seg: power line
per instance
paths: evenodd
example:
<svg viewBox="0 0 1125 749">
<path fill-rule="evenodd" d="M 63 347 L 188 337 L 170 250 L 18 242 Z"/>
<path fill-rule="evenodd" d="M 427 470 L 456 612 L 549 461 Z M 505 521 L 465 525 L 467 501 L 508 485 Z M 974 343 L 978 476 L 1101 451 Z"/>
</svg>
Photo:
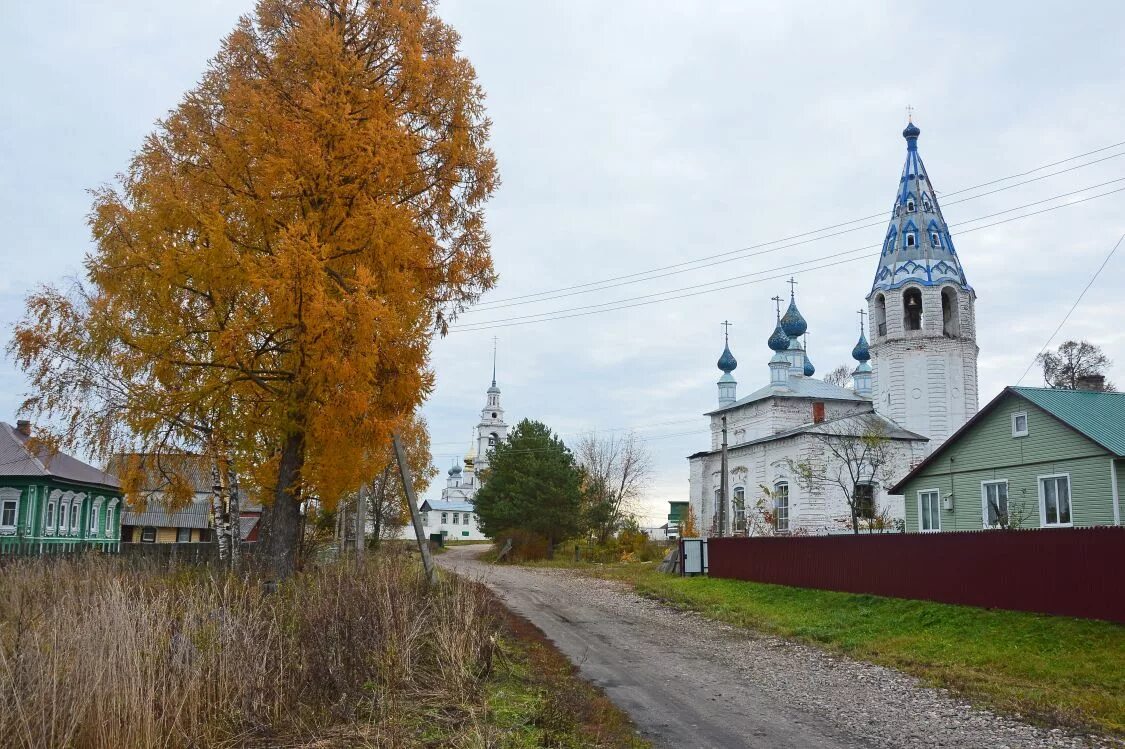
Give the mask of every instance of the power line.
<svg viewBox="0 0 1125 749">
<path fill-rule="evenodd" d="M 1023 374 L 1016 383 L 1017 387 L 1028 374 L 1067 321 L 1113 256 L 1125 238 L 1125 233 L 1118 240 L 1091 278 L 1061 321 L 1038 353 L 1032 360 Z"/>
<path fill-rule="evenodd" d="M 450 332 L 475 332 L 518 325 L 566 319 L 648 305 L 666 301 L 672 301 L 777 279 L 797 270 L 804 272 L 823 269 L 860 260 L 876 257 L 878 253 L 849 258 L 811 267 L 800 267 L 821 261 L 870 249 L 881 248 L 881 243 L 856 248 L 820 257 L 720 280 L 598 304 L 567 308 L 546 312 L 492 320 L 452 327 Z M 1058 205 L 960 231 L 960 234 L 966 234 L 1083 203 L 1124 191 L 1125 187 Z M 953 225 L 959 226 L 1064 197 L 1073 193 L 1068 193 L 973 219 Z M 747 278 L 777 271 L 780 275 L 729 284 L 730 280 Z M 677 294 L 693 289 L 703 289 L 689 293 Z M 1124 177 L 1103 184 L 1122 181 Z M 1084 188 L 1074 192 L 1082 192 L 1091 188 Z"/>
<path fill-rule="evenodd" d="M 949 225 L 957 227 L 973 223 L 997 216 L 1066 197 L 1120 182 L 1125 181 L 1125 177 L 1122 177 L 1028 203 L 1011 208 Z M 527 304 L 535 304 L 552 299 L 588 293 L 592 293 L 618 287 L 679 274 L 698 269 L 694 268 L 683 271 L 675 271 L 644 279 L 613 284 L 596 289 L 568 293 L 529 302 L 516 302 L 506 305 L 501 305 L 484 310 L 479 310 L 487 312 L 503 307 L 516 306 Z M 713 285 L 751 276 L 770 271 L 766 270 L 730 277 L 717 281 L 711 281 L 671 290 L 654 293 L 601 304 L 565 309 L 560 311 L 583 309 L 658 296 L 677 291 L 688 290 Z M 743 259 L 749 257 L 770 253 L 802 245 L 815 240 L 807 240 L 753 253 L 735 258 L 719 261 L 698 267 L 703 268 Z M 518 319 L 554 314 L 554 312 L 532 313 L 521 317 L 480 321 L 479 323 L 469 322 L 459 327 L 464 328 L 496 322 L 506 322 Z M 835 253 L 799 263 L 809 263 L 841 256 L 849 253 L 883 246 L 881 243 Z M 857 228 L 869 228 L 873 226 L 882 226 L 881 221 L 880 223 Z"/>
<path fill-rule="evenodd" d="M 743 256 L 750 251 L 836 229 L 855 223 L 885 216 L 885 211 L 867 216 L 769 241 L 673 264 L 580 284 L 494 300 L 481 302 L 468 311 L 486 311 L 519 303 L 526 304 L 535 303 L 534 297 L 556 298 L 589 292 L 612 287 L 605 284 L 631 279 L 636 279 L 615 286 L 637 283 L 662 277 L 667 274 L 644 278 L 639 277 L 679 268 L 686 272 L 697 268 L 684 268 L 718 258 L 728 258 L 733 255 Z M 1045 179 L 1123 156 L 1125 152 L 1110 155 L 1099 159 L 984 193 L 967 197 L 956 201 L 944 202 L 948 197 L 1024 176 L 1054 166 L 1125 145 L 1125 141 L 1118 143 L 1012 175 L 948 193 L 938 195 L 946 207 Z M 803 240 L 787 247 L 817 241 L 879 225 L 881 221 L 875 224 L 860 226 Z M 733 258 L 703 265 L 698 268 L 708 267 L 737 259 Z M 777 251 L 785 248 L 773 248 L 751 254 L 756 255 Z"/>
</svg>

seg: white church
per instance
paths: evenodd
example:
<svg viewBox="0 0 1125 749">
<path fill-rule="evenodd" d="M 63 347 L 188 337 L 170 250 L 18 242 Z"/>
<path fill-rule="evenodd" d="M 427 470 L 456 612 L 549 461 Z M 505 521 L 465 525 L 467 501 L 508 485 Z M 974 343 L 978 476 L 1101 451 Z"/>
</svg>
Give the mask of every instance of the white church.
<svg viewBox="0 0 1125 749">
<path fill-rule="evenodd" d="M 438 534 L 449 540 L 487 540 L 486 536 L 480 531 L 473 500 L 481 485 L 481 475 L 488 468 L 491 449 L 508 436 L 508 429 L 500 399 L 501 392 L 497 384 L 495 354 L 494 350 L 492 383 L 486 392 L 486 400 L 462 466 L 455 464 L 449 469 L 440 500 L 425 500 L 419 508 L 426 537 Z M 412 537 L 413 531 L 408 527 L 405 531 Z"/>
<path fill-rule="evenodd" d="M 852 352 L 857 363 L 847 388 L 817 379 L 801 339 L 808 329 L 791 287 L 789 306 L 766 342 L 771 352 L 768 383 L 739 399 L 733 372 L 738 365 L 727 344 L 719 360 L 718 405 L 710 414 L 711 448 L 689 456 L 690 501 L 703 535 L 816 534 L 851 532 L 852 514 L 843 489 L 833 480 L 842 462 L 827 447 L 875 430 L 884 437 L 888 476 L 898 480 L 978 411 L 975 292 L 968 284 L 928 174 L 916 147 L 920 131 L 911 121 L 902 133 L 908 148 L 874 281 L 866 299 L 872 339 L 869 345 L 861 318 L 859 339 Z M 887 494 L 893 480 L 860 481 L 854 490 L 860 528 L 899 523 L 904 517 L 903 497 Z"/>
</svg>

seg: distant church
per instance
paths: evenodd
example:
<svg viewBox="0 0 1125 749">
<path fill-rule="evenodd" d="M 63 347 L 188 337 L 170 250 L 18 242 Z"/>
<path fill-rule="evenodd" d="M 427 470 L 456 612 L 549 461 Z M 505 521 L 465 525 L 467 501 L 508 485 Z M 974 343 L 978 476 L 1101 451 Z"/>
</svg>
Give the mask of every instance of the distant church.
<svg viewBox="0 0 1125 749">
<path fill-rule="evenodd" d="M 486 392 L 486 400 L 477 425 L 474 429 L 469 448 L 461 464 L 455 463 L 447 472 L 446 484 L 442 489 L 440 500 L 425 500 L 419 508 L 424 532 L 427 537 L 439 535 L 452 540 L 482 540 L 487 538 L 480 530 L 473 500 L 482 483 L 482 474 L 488 467 L 492 449 L 508 437 L 508 429 L 500 399 L 501 393 L 496 377 L 496 353 L 494 348 L 492 381 Z M 407 525 L 399 535 L 404 538 L 412 538 L 414 531 Z"/>
<path fill-rule="evenodd" d="M 829 533 L 845 531 L 852 518 L 842 489 L 829 480 L 813 485 L 795 474 L 794 465 L 826 460 L 825 435 L 855 435 L 859 425 L 875 424 L 886 438 L 891 457 L 890 472 L 900 477 L 976 413 L 978 404 L 974 292 L 968 284 L 928 174 L 916 147 L 921 130 L 911 122 L 902 133 L 908 149 L 874 281 L 867 298 L 872 340 L 869 345 L 861 318 L 860 335 L 852 354 L 857 363 L 847 388 L 814 378 L 815 369 L 801 340 L 808 328 L 791 287 L 789 305 L 766 342 L 770 351 L 769 382 L 743 398 L 737 398 L 736 361 L 727 342 L 719 361 L 718 408 L 710 412 L 711 448 L 689 456 L 690 501 L 705 535 L 750 535 L 756 533 Z M 856 504 L 862 506 L 860 524 L 904 517 L 903 497 L 887 494 L 888 483 L 872 482 L 856 487 Z M 722 464 L 724 426 L 727 445 L 726 482 Z M 772 527 L 762 526 L 764 516 Z"/>
</svg>

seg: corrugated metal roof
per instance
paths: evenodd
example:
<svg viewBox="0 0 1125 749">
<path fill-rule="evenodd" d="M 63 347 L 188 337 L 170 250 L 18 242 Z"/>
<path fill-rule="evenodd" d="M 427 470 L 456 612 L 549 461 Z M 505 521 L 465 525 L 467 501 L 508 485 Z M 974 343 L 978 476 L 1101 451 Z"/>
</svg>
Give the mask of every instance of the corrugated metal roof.
<svg viewBox="0 0 1125 749">
<path fill-rule="evenodd" d="M 1024 387 L 1012 387 L 1011 390 L 1062 421 L 1092 440 L 1119 456 L 1125 455 L 1125 394 L 1121 393 L 1081 390 L 1070 390 Z"/>
<path fill-rule="evenodd" d="M 51 477 L 66 481 L 101 486 L 116 490 L 121 488 L 117 478 L 112 474 L 89 465 L 67 454 L 60 452 L 53 454 L 43 445 L 33 453 L 27 444 L 30 438 L 9 424 L 0 421 L 0 476 L 25 477 Z"/>
<path fill-rule="evenodd" d="M 810 422 L 791 429 L 743 442 L 728 445 L 728 452 L 735 452 L 747 447 L 784 439 L 804 434 L 813 434 L 836 435 L 844 437 L 860 435 L 866 426 L 860 421 L 858 427 L 854 426 L 856 418 L 872 422 L 881 426 L 883 436 L 890 440 L 909 440 L 928 441 L 926 437 L 903 428 L 894 421 L 870 410 L 859 414 L 853 414 L 817 423 Z M 721 451 L 703 451 L 693 454 L 688 458 L 717 454 Z"/>
<path fill-rule="evenodd" d="M 427 509 L 440 512 L 445 511 L 457 512 L 462 511 L 475 512 L 474 504 L 468 501 L 455 501 L 425 500 L 420 511 Z"/>
<path fill-rule="evenodd" d="M 133 511 L 127 510 L 122 513 L 121 519 L 122 525 L 187 528 L 210 528 L 210 507 L 208 503 L 196 501 L 174 512 L 170 512 L 161 500 L 148 500 L 144 511 Z"/>
<path fill-rule="evenodd" d="M 732 405 L 709 412 L 705 415 L 711 415 L 720 413 L 771 397 L 788 398 L 802 398 L 828 400 L 861 401 L 870 402 L 870 398 L 858 394 L 852 390 L 834 385 L 815 378 L 791 376 L 788 380 L 786 389 L 776 388 L 771 385 L 764 386 L 737 401 Z"/>
</svg>

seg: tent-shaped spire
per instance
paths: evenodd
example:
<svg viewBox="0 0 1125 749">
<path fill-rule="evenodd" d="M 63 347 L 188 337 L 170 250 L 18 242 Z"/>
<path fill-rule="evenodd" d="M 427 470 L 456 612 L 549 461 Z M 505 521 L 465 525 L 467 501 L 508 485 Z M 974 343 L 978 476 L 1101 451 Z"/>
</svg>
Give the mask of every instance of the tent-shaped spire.
<svg viewBox="0 0 1125 749">
<path fill-rule="evenodd" d="M 943 217 L 935 191 L 917 148 L 920 129 L 911 121 L 902 133 L 907 145 L 906 157 L 874 281 L 872 291 L 896 289 L 907 283 L 930 286 L 952 283 L 966 290 L 970 289 L 961 266 L 947 225 Z"/>
</svg>

